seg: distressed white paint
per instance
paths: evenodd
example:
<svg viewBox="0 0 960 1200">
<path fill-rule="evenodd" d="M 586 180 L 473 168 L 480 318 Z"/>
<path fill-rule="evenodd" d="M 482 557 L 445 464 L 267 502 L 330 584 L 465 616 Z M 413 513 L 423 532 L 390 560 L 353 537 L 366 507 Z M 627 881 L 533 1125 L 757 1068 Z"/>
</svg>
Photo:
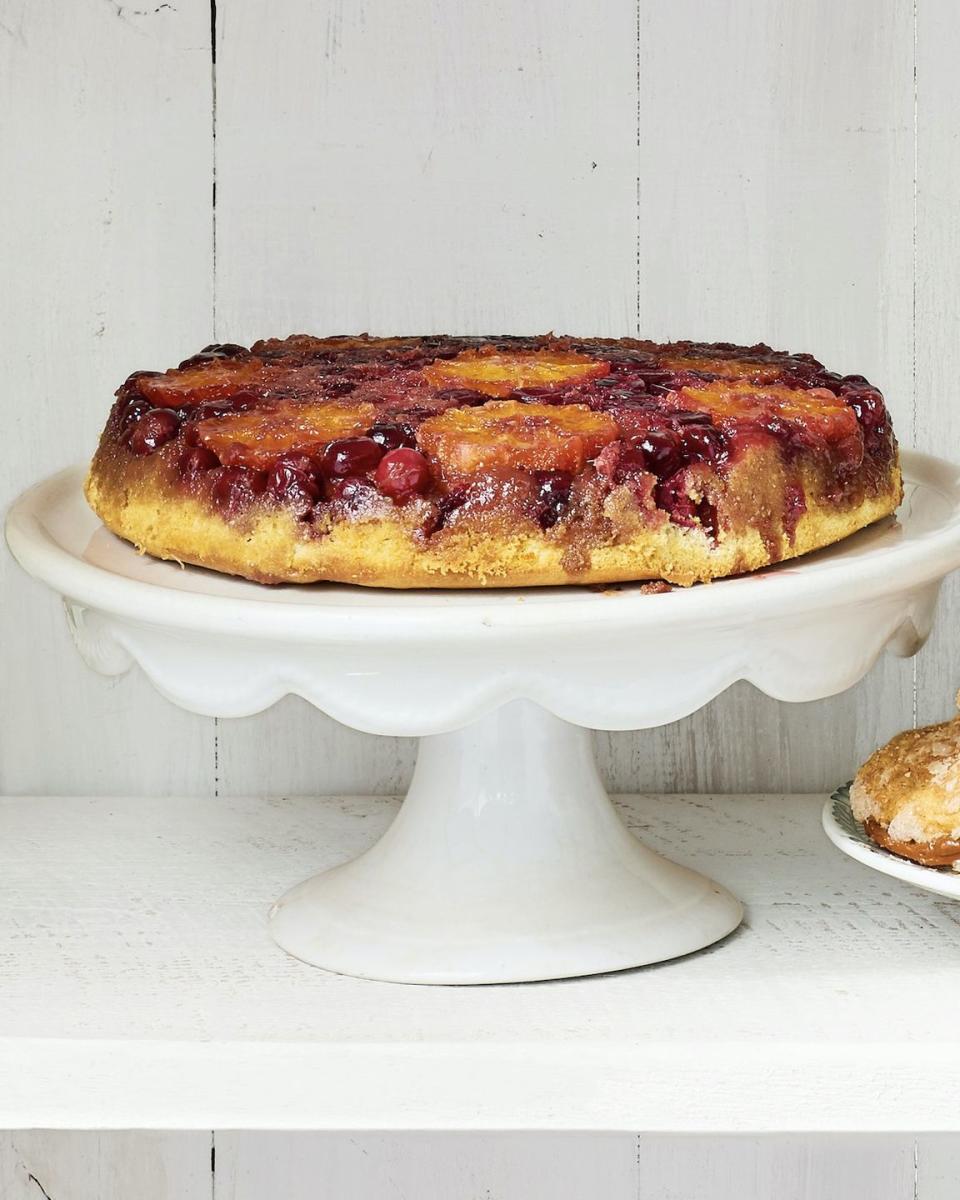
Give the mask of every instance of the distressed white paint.
<svg viewBox="0 0 960 1200">
<path fill-rule="evenodd" d="M 934 1187 L 916 1187 L 921 1160 L 916 1139 L 906 1134 L 805 1138 L 793 1136 L 775 1136 L 728 1138 L 679 1136 L 639 1137 L 636 1200 L 731 1200 L 939 1200 Z"/>
<path fill-rule="evenodd" d="M 0 808 L 0 1126 L 294 1129 L 590 1129 L 599 1131 L 950 1130 L 960 1111 L 960 1063 L 951 995 L 960 961 L 956 904 L 900 886 L 835 852 L 819 830 L 820 797 L 630 798 L 624 816 L 652 847 L 719 880 L 745 899 L 748 917 L 740 932 L 710 951 L 650 969 L 538 985 L 456 989 L 380 984 L 325 973 L 288 958 L 270 941 L 266 918 L 271 898 L 307 874 L 355 854 L 375 840 L 396 810 L 393 800 L 6 800 Z"/>
<path fill-rule="evenodd" d="M 719 6 L 642 0 L 452 6 L 438 1 L 260 5 L 242 0 L 219 6 L 215 143 L 209 5 L 201 0 L 156 6 L 5 0 L 0 31 L 0 137 L 4 167 L 0 336 L 6 345 L 7 383 L 0 405 L 14 434 L 0 444 L 0 502 L 55 466 L 90 453 L 111 389 L 130 367 L 169 363 L 213 334 L 233 338 L 289 329 L 572 328 L 649 334 L 772 339 L 876 376 L 889 394 L 903 441 L 947 453 L 959 434 L 951 395 L 957 316 L 955 73 L 957 23 L 948 0 L 853 0 L 849 3 L 732 0 Z M 1 558 L 4 687 L 0 703 L 0 790 L 158 793 L 392 791 L 406 786 L 414 757 L 410 742 L 364 738 L 287 699 L 269 714 L 219 725 L 175 711 L 135 677 L 113 685 L 90 675 L 70 650 L 57 604 Z M 651 733 L 603 735 L 598 742 L 612 788 L 823 788 L 843 778 L 868 749 L 914 719 L 913 665 L 886 660 L 853 693 L 811 706 L 781 706 L 740 684 L 692 719 Z M 956 587 L 934 643 L 917 660 L 917 714 L 929 720 L 949 712 L 956 656 Z M 213 280 L 213 160 L 218 176 L 216 287 Z"/>
<path fill-rule="evenodd" d="M 0 7 L 0 159 L 3 177 L 0 229 L 0 344 L 5 368 L 0 398 L 0 507 L 41 476 L 90 453 L 117 383 L 133 368 L 168 363 L 210 333 L 212 307 L 209 124 L 209 9 L 205 0 L 185 0 L 146 9 L 105 1 L 63 5 L 53 0 L 5 0 Z M 165 703 L 140 677 L 117 686 L 85 669 L 72 649 L 59 601 L 25 579 L 5 551 L 0 554 L 0 791 L 74 791 L 80 779 L 92 791 L 192 792 L 208 789 L 213 759 L 212 728 Z"/>
<path fill-rule="evenodd" d="M 629 1134 L 530 1134 L 506 1133 L 425 1135 L 420 1133 L 336 1135 L 324 1134 L 251 1134 L 217 1133 L 217 1178 L 213 1200 L 262 1200 L 273 1195 L 291 1200 L 446 1200 L 465 1198 L 508 1200 L 637 1200 L 636 1138 Z"/>
<path fill-rule="evenodd" d="M 212 1134 L 205 1132 L 164 1133 L 160 1132 L 18 1130 L 0 1133 L 0 1197 L 4 1200 L 107 1200 L 210 1200 L 212 1191 L 211 1158 Z"/>
</svg>

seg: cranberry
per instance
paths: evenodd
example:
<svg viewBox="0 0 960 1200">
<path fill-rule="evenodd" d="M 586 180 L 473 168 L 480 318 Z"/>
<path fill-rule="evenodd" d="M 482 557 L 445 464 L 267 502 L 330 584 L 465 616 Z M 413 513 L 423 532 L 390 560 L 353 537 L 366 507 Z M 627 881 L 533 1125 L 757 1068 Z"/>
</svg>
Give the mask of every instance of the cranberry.
<svg viewBox="0 0 960 1200">
<path fill-rule="evenodd" d="M 394 423 L 381 423 L 373 426 L 369 432 L 369 437 L 385 451 L 391 451 L 403 447 L 416 448 L 416 438 L 413 430 L 408 424 Z"/>
<path fill-rule="evenodd" d="M 711 540 L 716 544 L 718 531 L 717 512 L 716 507 L 707 500 L 703 498 L 696 507 L 696 515 L 701 527 Z"/>
<path fill-rule="evenodd" d="M 616 392 L 627 396 L 634 392 L 645 392 L 646 388 L 645 381 L 640 377 L 633 378 L 625 374 L 613 374 L 593 381 L 593 387 Z"/>
<path fill-rule="evenodd" d="M 320 496 L 320 488 L 314 473 L 314 465 L 308 457 L 291 455 L 279 459 L 267 476 L 267 487 L 274 497 L 291 505 L 302 513 L 308 512 Z"/>
<path fill-rule="evenodd" d="M 141 419 L 151 408 L 150 403 L 143 399 L 134 399 L 127 402 L 120 411 L 119 418 L 122 430 L 127 431 Z"/>
<path fill-rule="evenodd" d="M 126 400 L 138 397 L 142 394 L 137 383 L 140 379 L 150 377 L 155 378 L 160 376 L 162 372 L 143 370 L 132 372 L 127 378 L 115 394 L 120 398 Z"/>
<path fill-rule="evenodd" d="M 324 394 L 329 397 L 335 398 L 344 396 L 355 390 L 357 385 L 356 381 L 343 378 L 328 378 L 324 380 L 322 385 Z"/>
<path fill-rule="evenodd" d="M 338 500 L 350 508 L 355 509 L 361 508 L 377 497 L 378 493 L 369 479 L 364 476 L 347 476 L 330 479 L 327 483 L 327 493 L 330 499 Z"/>
<path fill-rule="evenodd" d="M 672 521 L 683 526 L 692 526 L 696 524 L 696 507 L 687 493 L 682 471 L 658 484 L 654 493 L 657 506 L 667 511 Z"/>
<path fill-rule="evenodd" d="M 671 417 L 674 422 L 680 425 L 704 425 L 709 426 L 713 423 L 709 414 L 704 412 L 694 411 L 679 410 L 672 413 Z"/>
<path fill-rule="evenodd" d="M 547 529 L 555 525 L 562 515 L 569 503 L 573 480 L 573 474 L 567 471 L 542 471 L 534 473 L 538 486 L 537 502 L 538 506 L 538 519 L 542 528 Z"/>
<path fill-rule="evenodd" d="M 626 410 L 646 412 L 662 412 L 662 406 L 653 398 L 642 393 L 638 393 L 622 390 L 609 390 L 593 399 L 593 407 L 601 411 L 610 411 L 614 412 Z"/>
<path fill-rule="evenodd" d="M 449 519 L 455 511 L 465 504 L 468 498 L 468 492 L 466 488 L 459 488 L 449 493 L 438 501 L 436 514 L 432 521 L 428 523 L 426 530 L 428 534 L 433 533 L 445 527 Z"/>
<path fill-rule="evenodd" d="M 418 451 L 408 447 L 400 447 L 385 454 L 378 466 L 374 478 L 381 492 L 390 497 L 396 502 L 401 503 L 427 490 L 431 477 L 430 467 L 426 458 Z"/>
<path fill-rule="evenodd" d="M 150 454 L 175 437 L 179 429 L 179 421 L 175 413 L 167 409 L 151 409 L 146 413 L 131 427 L 127 440 L 129 447 L 134 454 L 141 455 Z"/>
<path fill-rule="evenodd" d="M 724 448 L 723 438 L 719 431 L 710 426 L 692 425 L 683 427 L 681 435 L 682 440 L 681 453 L 685 463 L 701 462 L 714 464 L 721 458 Z"/>
<path fill-rule="evenodd" d="M 179 473 L 184 478 L 191 478 L 219 466 L 219 460 L 211 451 L 201 446 L 185 449 L 179 460 Z"/>
<path fill-rule="evenodd" d="M 648 469 L 661 478 L 673 473 L 681 464 L 680 452 L 681 442 L 680 436 L 674 431 L 668 428 L 651 428 L 639 439 L 639 447 L 643 452 Z"/>
<path fill-rule="evenodd" d="M 480 406 L 492 398 L 486 394 L 465 388 L 450 388 L 439 390 L 436 394 L 437 398 L 444 401 L 452 402 L 452 406 L 461 407 Z"/>
<path fill-rule="evenodd" d="M 384 452 L 380 445 L 370 437 L 353 437 L 334 440 L 328 444 L 321 459 L 321 468 L 327 477 L 343 477 L 363 474 L 376 468 Z"/>
<path fill-rule="evenodd" d="M 880 393 L 871 389 L 856 392 L 847 397 L 848 402 L 856 414 L 859 421 L 865 428 L 878 429 L 886 423 L 886 409 Z"/>
<path fill-rule="evenodd" d="M 213 489 L 213 499 L 225 512 L 227 516 L 234 516 L 265 491 L 266 479 L 264 473 L 240 467 L 223 467 L 219 469 Z"/>
<path fill-rule="evenodd" d="M 179 365 L 179 369 L 186 369 L 196 366 L 225 359 L 250 357 L 250 352 L 244 347 L 234 344 L 212 344 L 205 347 L 203 351 L 184 360 Z"/>
<path fill-rule="evenodd" d="M 242 389 L 230 395 L 214 400 L 208 400 L 191 410 L 193 418 L 198 421 L 213 418 L 235 412 L 245 411 L 258 405 L 264 398 L 264 393 L 251 389 Z"/>
</svg>

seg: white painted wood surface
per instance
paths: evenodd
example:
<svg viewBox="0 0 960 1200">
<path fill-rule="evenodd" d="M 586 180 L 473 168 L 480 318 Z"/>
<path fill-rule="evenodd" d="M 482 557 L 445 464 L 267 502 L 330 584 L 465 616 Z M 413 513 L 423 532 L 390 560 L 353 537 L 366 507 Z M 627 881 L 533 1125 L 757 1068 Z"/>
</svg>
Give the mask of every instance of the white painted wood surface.
<svg viewBox="0 0 960 1200">
<path fill-rule="evenodd" d="M 0 400 L 4 434 L 0 442 L 0 506 L 37 478 L 89 454 L 117 379 L 144 363 L 177 360 L 184 346 L 204 340 L 212 330 L 209 9 L 204 0 L 143 7 L 107 2 L 62 5 L 50 0 L 4 0 L 0 5 L 0 160 L 3 174 L 0 231 L 0 342 L 5 368 Z M 80 778 L 92 792 L 203 792 L 210 788 L 214 747 L 212 726 L 172 708 L 136 676 L 119 687 L 85 669 L 72 648 L 59 601 L 26 581 L 4 548 L 0 556 L 0 791 L 75 791 Z"/>
<path fill-rule="evenodd" d="M 217 1134 L 216 1200 L 263 1200 L 276 1195 L 288 1200 L 323 1200 L 342 1197 L 352 1200 L 458 1200 L 489 1198 L 499 1200 L 637 1200 L 637 1139 L 631 1134 L 449 1134 L 433 1136 L 415 1133 L 344 1136 L 317 1134 Z"/>
<path fill-rule="evenodd" d="M 747 1136 L 551 1133 L 239 1133 L 230 1131 L 165 1133 L 34 1130 L 0 1134 L 0 1197 L 6 1200 L 172 1200 L 454 1200 L 590 1200 L 778 1200 L 955 1200 L 960 1180 L 960 1138 L 954 1135 Z"/>
<path fill-rule="evenodd" d="M 820 796 L 630 799 L 626 818 L 654 847 L 713 876 L 745 899 L 745 927 L 709 952 L 653 968 L 539 985 L 449 989 L 380 984 L 328 974 L 287 958 L 268 937 L 266 918 L 269 901 L 300 878 L 362 850 L 376 838 L 396 810 L 393 799 L 275 800 L 8 799 L 0 807 L 0 1126 L 375 1130 L 585 1130 L 633 1132 L 960 1131 L 960 1056 L 952 996 L 960 957 L 957 905 L 888 880 L 834 851 L 819 829 Z"/>
<path fill-rule="evenodd" d="M 269 329 L 555 328 L 773 340 L 874 375 L 889 395 L 903 441 L 949 454 L 960 438 L 952 394 L 958 311 L 956 84 L 958 21 L 949 0 L 730 1 L 717 5 L 628 0 L 451 5 L 435 0 L 219 5 L 214 71 L 209 3 L 199 0 L 139 8 L 107 0 L 65 7 L 48 0 L 0 2 L 0 156 L 6 166 L 0 227 L 0 333 L 8 372 L 0 403 L 9 435 L 0 442 L 0 503 L 38 476 L 91 452 L 113 386 L 132 367 L 171 363 L 212 336 L 248 338 Z M 5 552 L 0 557 L 4 686 L 0 695 L 0 792 L 118 794 L 391 792 L 405 787 L 414 758 L 411 742 L 367 738 L 323 719 L 295 699 L 250 720 L 219 724 L 175 711 L 135 676 L 114 684 L 91 675 L 71 651 L 57 602 L 17 572 Z M 811 706 L 783 706 L 740 685 L 695 717 L 656 732 L 598 736 L 606 777 L 613 789 L 799 789 L 832 787 L 876 743 L 915 720 L 946 716 L 956 684 L 958 586 L 953 584 L 937 635 L 915 664 L 886 660 L 853 693 Z"/>
<path fill-rule="evenodd" d="M 213 1136 L 210 1132 L 68 1131 L 19 1130 L 0 1134 L 0 1200 L 94 1200 L 210 1200 L 212 1190 L 211 1151 Z"/>
</svg>

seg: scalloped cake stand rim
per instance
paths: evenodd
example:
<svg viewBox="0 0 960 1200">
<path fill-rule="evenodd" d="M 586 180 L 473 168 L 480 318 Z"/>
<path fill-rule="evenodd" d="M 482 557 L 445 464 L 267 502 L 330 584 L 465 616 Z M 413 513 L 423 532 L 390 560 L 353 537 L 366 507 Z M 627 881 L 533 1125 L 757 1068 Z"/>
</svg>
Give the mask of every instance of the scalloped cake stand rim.
<svg viewBox="0 0 960 1200">
<path fill-rule="evenodd" d="M 491 630 L 552 638 L 566 630 L 579 630 L 600 617 L 606 631 L 626 628 L 635 631 L 705 620 L 725 625 L 743 619 L 828 608 L 842 591 L 844 602 L 884 596 L 937 580 L 960 564 L 960 467 L 932 456 L 904 451 L 903 462 L 908 494 L 895 523 L 883 522 L 825 550 L 753 574 L 662 594 L 643 594 L 638 586 L 402 591 L 332 584 L 267 587 L 196 568 L 150 560 L 105 532 L 81 496 L 82 467 L 68 468 L 25 491 L 10 508 L 5 529 L 9 546 L 22 567 L 67 597 L 105 612 L 169 626 L 290 641 L 365 638 L 382 634 L 417 642 L 432 641 L 445 634 L 489 637 Z M 916 533 L 912 527 L 910 486 L 933 489 L 945 503 L 944 519 Z M 109 569 L 86 556 L 91 537 L 97 532 L 111 541 Z"/>
</svg>

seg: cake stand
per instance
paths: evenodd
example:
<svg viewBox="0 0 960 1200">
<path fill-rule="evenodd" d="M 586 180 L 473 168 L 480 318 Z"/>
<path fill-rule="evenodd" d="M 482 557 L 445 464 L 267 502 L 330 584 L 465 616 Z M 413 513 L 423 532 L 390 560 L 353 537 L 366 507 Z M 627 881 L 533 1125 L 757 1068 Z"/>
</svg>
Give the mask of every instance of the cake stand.
<svg viewBox="0 0 960 1200">
<path fill-rule="evenodd" d="M 383 980 L 424 983 L 489 983 L 569 977 L 656 962 L 702 948 L 729 933 L 742 919 L 741 905 L 725 888 L 652 852 L 625 829 L 600 783 L 588 730 L 650 728 L 690 714 L 740 678 L 782 701 L 810 701 L 839 692 L 860 680 L 886 645 L 899 655 L 914 654 L 929 633 L 941 579 L 960 564 L 960 469 L 935 459 L 906 454 L 907 495 L 900 514 L 830 549 L 755 575 L 663 594 L 644 594 L 639 586 L 405 593 L 330 585 L 270 588 L 140 556 L 101 527 L 82 499 L 80 470 L 67 470 L 23 494 L 8 515 L 8 544 L 23 567 L 62 595 L 77 647 L 92 668 L 116 676 L 137 662 L 164 696 L 197 713 L 227 717 L 254 714 L 293 692 L 346 725 L 368 732 L 421 738 L 415 775 L 399 816 L 382 839 L 359 858 L 302 883 L 274 904 L 270 926 L 279 945 L 302 960 L 339 972 Z"/>
</svg>

